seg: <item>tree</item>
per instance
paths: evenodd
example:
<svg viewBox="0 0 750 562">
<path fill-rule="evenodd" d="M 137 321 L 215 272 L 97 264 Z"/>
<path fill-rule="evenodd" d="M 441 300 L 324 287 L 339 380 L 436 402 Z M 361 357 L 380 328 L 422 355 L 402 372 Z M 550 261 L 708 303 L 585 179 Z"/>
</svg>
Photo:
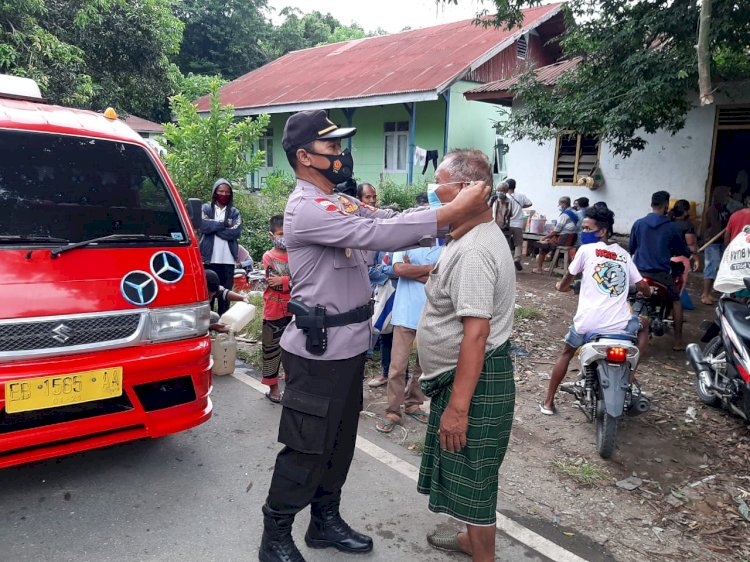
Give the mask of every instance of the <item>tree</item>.
<svg viewBox="0 0 750 562">
<path fill-rule="evenodd" d="M 207 116 L 201 116 L 189 98 L 179 94 L 171 99 L 171 106 L 175 122 L 165 124 L 164 139 L 160 141 L 166 151 L 165 164 L 183 198 L 196 197 L 206 200 L 210 199 L 212 185 L 216 179 L 223 177 L 233 182 L 243 183 L 248 175 L 264 163 L 265 154 L 260 150 L 251 155 L 253 145 L 264 132 L 270 121 L 269 115 L 261 115 L 254 119 L 235 120 L 232 106 L 221 106 L 218 90 L 220 83 L 214 80 L 210 88 L 210 109 Z"/>
<path fill-rule="evenodd" d="M 42 0 L 7 0 L 0 5 L 0 73 L 10 74 L 32 78 L 39 84 L 42 94 L 50 100 L 68 105 L 87 105 L 93 96 L 93 85 L 91 76 L 87 73 L 83 51 L 75 45 L 66 42 L 40 24 L 40 20 L 47 17 L 49 13 L 47 4 Z"/>
<path fill-rule="evenodd" d="M 279 57 L 289 52 L 335 42 L 363 38 L 374 34 L 365 32 L 362 27 L 356 24 L 345 26 L 330 13 L 324 14 L 318 11 L 306 14 L 295 8 L 287 7 L 280 11 L 280 15 L 284 16 L 284 21 L 273 29 L 268 38 L 264 43 L 264 47 L 271 60 Z"/>
<path fill-rule="evenodd" d="M 81 50 L 86 69 L 93 81 L 93 95 L 88 105 L 95 110 L 113 106 L 119 111 L 157 120 L 168 118 L 168 98 L 175 93 L 180 79 L 179 70 L 169 59 L 177 54 L 182 36 L 182 24 L 171 12 L 171 0 L 139 0 L 133 3 L 126 0 L 45 0 L 49 10 L 41 20 L 43 26 L 62 40 Z"/>
<path fill-rule="evenodd" d="M 581 57 L 576 69 L 567 73 L 551 88 L 539 83 L 532 69 L 526 73 L 515 89 L 515 94 L 524 100 L 524 104 L 514 111 L 504 127 L 512 137 L 543 141 L 570 130 L 585 134 L 597 134 L 609 143 L 614 153 L 626 156 L 645 147 L 646 142 L 642 135 L 662 129 L 675 133 L 683 127 L 698 84 L 698 66 L 696 48 L 700 9 L 697 0 L 570 0 L 566 5 L 567 31 L 559 38 L 566 58 Z M 713 88 L 722 87 L 722 81 L 750 78 L 750 2 L 733 0 L 714 0 L 709 42 L 711 74 L 716 80 Z M 522 23 L 522 8 L 541 4 L 540 0 L 494 0 L 496 13 L 482 12 L 477 23 L 514 28 Z M 437 0 L 454 3 L 459 0 Z"/>
<path fill-rule="evenodd" d="M 261 42 L 268 34 L 270 26 L 265 14 L 267 7 L 266 0 L 179 0 L 174 9 L 175 15 L 185 24 L 184 37 L 179 53 L 175 60 L 183 73 L 191 73 L 210 75 L 219 75 L 227 79 L 233 79 L 254 69 L 268 62 L 268 58 L 261 46 Z"/>
</svg>

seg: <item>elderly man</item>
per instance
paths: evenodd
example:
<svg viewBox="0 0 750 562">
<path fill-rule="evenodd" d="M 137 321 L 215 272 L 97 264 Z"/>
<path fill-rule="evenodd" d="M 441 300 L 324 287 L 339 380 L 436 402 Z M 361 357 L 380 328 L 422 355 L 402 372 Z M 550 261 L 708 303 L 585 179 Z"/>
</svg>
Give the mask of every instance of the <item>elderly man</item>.
<svg viewBox="0 0 750 562">
<path fill-rule="evenodd" d="M 558 207 L 559 215 L 556 223 L 552 231 L 540 240 L 539 253 L 536 260 L 536 267 L 531 271 L 534 273 L 542 273 L 542 266 L 545 258 L 548 253 L 554 250 L 556 246 L 573 246 L 577 239 L 577 235 L 580 220 L 578 215 L 571 207 L 571 202 L 570 197 L 564 196 L 558 200 Z"/>
<path fill-rule="evenodd" d="M 375 188 L 372 184 L 364 182 L 365 183 L 360 183 L 357 187 L 357 198 L 363 203 L 372 207 L 377 208 L 377 194 Z"/>
<path fill-rule="evenodd" d="M 418 485 L 419 492 L 429 495 L 429 510 L 447 514 L 467 524 L 467 531 L 456 534 L 431 534 L 427 540 L 433 547 L 469 553 L 475 562 L 490 562 L 495 560 L 495 525 L 499 469 L 508 444 L 513 417 L 515 393 L 512 364 L 509 354 L 515 295 L 515 278 L 512 255 L 489 209 L 480 215 L 453 222 L 450 241 L 443 250 L 426 286 L 427 300 L 418 329 L 418 350 L 423 371 L 422 389 L 431 399 L 430 414 Z M 438 168 L 429 192 L 431 205 L 440 208 L 461 195 L 471 181 L 492 182 L 490 160 L 479 150 L 456 150 L 448 154 Z"/>
<path fill-rule="evenodd" d="M 305 561 L 292 539 L 292 525 L 296 514 L 310 504 L 311 516 L 304 542 L 311 548 L 333 547 L 354 554 L 372 551 L 373 539 L 352 529 L 340 516 L 341 493 L 353 456 L 362 397 L 365 356 L 371 337 L 371 293 L 364 250 L 399 250 L 435 238 L 440 230 L 452 223 L 462 223 L 488 209 L 489 187 L 480 182 L 466 187 L 455 202 L 439 209 L 400 214 L 364 206 L 355 199 L 334 192 L 335 187 L 353 176 L 354 162 L 348 150 L 341 151 L 341 139 L 353 136 L 357 129 L 337 127 L 322 110 L 300 112 L 289 117 L 281 142 L 298 181 L 285 209 L 284 230 L 293 290 L 288 309 L 296 315 L 281 338 L 282 360 L 287 375 L 278 438 L 284 445 L 277 457 L 266 503 L 263 507 L 264 527 L 259 553 L 260 562 L 301 562 Z"/>
</svg>

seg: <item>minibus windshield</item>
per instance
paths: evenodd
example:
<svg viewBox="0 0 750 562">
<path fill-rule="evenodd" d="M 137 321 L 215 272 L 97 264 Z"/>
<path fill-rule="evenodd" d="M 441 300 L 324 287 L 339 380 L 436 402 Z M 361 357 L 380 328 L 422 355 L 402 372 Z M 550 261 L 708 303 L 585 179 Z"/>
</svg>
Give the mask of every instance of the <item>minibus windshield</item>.
<svg viewBox="0 0 750 562">
<path fill-rule="evenodd" d="M 127 241 L 128 245 L 143 245 L 188 242 L 188 237 L 174 201 L 161 175 L 145 149 L 137 145 L 112 140 L 48 133 L 0 130 L 0 246 L 29 246 L 70 244 L 115 235 L 109 239 Z"/>
</svg>

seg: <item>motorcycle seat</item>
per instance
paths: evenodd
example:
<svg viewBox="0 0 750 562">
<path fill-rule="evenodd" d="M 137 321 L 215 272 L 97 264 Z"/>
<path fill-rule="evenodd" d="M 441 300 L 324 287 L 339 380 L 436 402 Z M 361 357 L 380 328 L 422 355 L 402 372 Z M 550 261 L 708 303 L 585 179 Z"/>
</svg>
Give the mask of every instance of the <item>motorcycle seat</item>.
<svg viewBox="0 0 750 562">
<path fill-rule="evenodd" d="M 729 301 L 724 301 L 723 306 L 725 315 L 728 322 L 740 338 L 746 342 L 750 342 L 750 310 L 746 304 Z"/>
<path fill-rule="evenodd" d="M 586 340 L 587 343 L 597 341 L 601 339 L 613 339 L 618 340 L 627 341 L 634 344 L 638 342 L 638 337 L 626 332 L 619 332 L 617 333 L 596 333 L 588 334 Z"/>
</svg>

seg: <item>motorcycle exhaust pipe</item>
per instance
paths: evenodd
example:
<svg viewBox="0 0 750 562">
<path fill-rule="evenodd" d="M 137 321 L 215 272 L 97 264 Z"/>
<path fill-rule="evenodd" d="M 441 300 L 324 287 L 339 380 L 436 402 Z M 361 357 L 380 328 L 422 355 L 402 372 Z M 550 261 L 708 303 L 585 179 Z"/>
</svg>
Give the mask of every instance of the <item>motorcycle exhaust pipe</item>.
<svg viewBox="0 0 750 562">
<path fill-rule="evenodd" d="M 634 401 L 628 411 L 629 415 L 634 417 L 650 411 L 651 407 L 649 399 L 643 396 L 641 396 Z"/>
<path fill-rule="evenodd" d="M 695 373 L 701 376 L 705 372 L 709 377 L 711 370 L 699 346 L 695 343 L 692 343 L 687 346 L 686 351 L 689 361 Z"/>
</svg>

